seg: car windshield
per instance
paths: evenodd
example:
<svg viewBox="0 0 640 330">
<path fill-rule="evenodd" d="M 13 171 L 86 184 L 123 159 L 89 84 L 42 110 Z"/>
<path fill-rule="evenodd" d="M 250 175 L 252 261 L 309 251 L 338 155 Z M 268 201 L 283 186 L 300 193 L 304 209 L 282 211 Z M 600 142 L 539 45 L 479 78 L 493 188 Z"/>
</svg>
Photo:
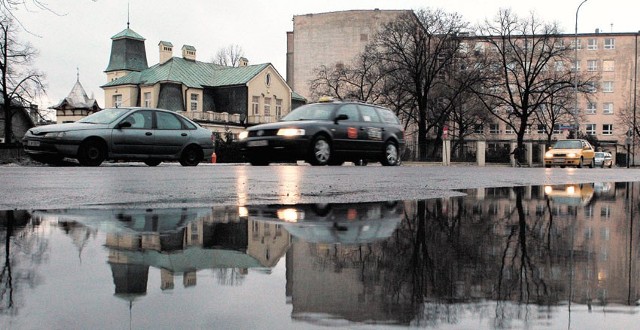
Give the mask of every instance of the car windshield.
<svg viewBox="0 0 640 330">
<path fill-rule="evenodd" d="M 319 104 L 312 104 L 304 106 L 297 108 L 284 117 L 283 116 L 282 121 L 288 121 L 311 120 L 329 120 L 331 117 L 331 115 L 336 106 L 335 104 Z"/>
<path fill-rule="evenodd" d="M 98 124 L 108 124 L 112 122 L 120 117 L 131 109 L 117 108 L 112 108 L 110 109 L 105 109 L 77 121 L 77 122 L 81 123 Z"/>
<path fill-rule="evenodd" d="M 568 141 L 557 141 L 554 146 L 554 149 L 582 149 L 582 143 L 579 141 L 573 141 L 566 140 Z"/>
</svg>

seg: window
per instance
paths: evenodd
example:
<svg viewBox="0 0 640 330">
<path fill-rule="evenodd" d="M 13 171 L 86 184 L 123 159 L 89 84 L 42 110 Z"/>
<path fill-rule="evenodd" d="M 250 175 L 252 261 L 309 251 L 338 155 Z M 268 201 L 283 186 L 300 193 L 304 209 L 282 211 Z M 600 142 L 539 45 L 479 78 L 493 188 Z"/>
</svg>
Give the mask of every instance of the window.
<svg viewBox="0 0 640 330">
<path fill-rule="evenodd" d="M 282 117 L 282 99 L 277 99 L 276 97 L 275 102 L 275 114 L 278 119 Z"/>
<path fill-rule="evenodd" d="M 267 97 L 265 97 L 264 100 L 264 116 L 270 116 L 271 114 L 271 98 Z"/>
<path fill-rule="evenodd" d="M 605 81 L 603 82 L 602 83 L 602 91 L 606 93 L 611 93 L 613 92 L 613 88 L 614 84 L 613 81 Z"/>
<path fill-rule="evenodd" d="M 589 91 L 594 93 L 597 92 L 597 86 L 596 82 L 588 82 L 585 84 L 586 89 Z"/>
<path fill-rule="evenodd" d="M 257 96 L 252 96 L 252 115 L 258 115 L 259 111 L 259 97 Z"/>
<path fill-rule="evenodd" d="M 191 94 L 190 95 L 190 110 L 193 111 L 197 111 L 198 109 L 198 94 L 193 93 Z"/>
<path fill-rule="evenodd" d="M 360 121 L 359 116 L 358 107 L 354 104 L 346 104 L 340 108 L 339 109 L 336 113 L 336 116 L 342 114 L 348 115 L 346 116 L 349 118 L 344 121 L 346 122 L 355 122 Z"/>
<path fill-rule="evenodd" d="M 591 39 L 588 39 L 588 43 L 587 48 L 589 50 L 597 50 L 598 48 L 597 43 L 597 39 L 593 38 L 589 38 Z"/>
<path fill-rule="evenodd" d="M 483 134 L 484 132 L 484 126 L 481 124 L 475 124 L 474 133 L 479 134 Z"/>
<path fill-rule="evenodd" d="M 613 124 L 603 124 L 602 127 L 602 134 L 605 135 L 612 135 L 613 133 Z"/>
<path fill-rule="evenodd" d="M 588 60 L 587 63 L 587 71 L 592 71 L 590 72 L 597 71 L 598 67 L 598 61 L 596 60 Z"/>
<path fill-rule="evenodd" d="M 143 95 L 144 103 L 144 107 L 151 107 L 151 93 L 149 92 L 145 92 Z"/>
<path fill-rule="evenodd" d="M 596 124 L 589 123 L 591 124 L 586 124 L 586 134 L 589 135 L 596 135 Z"/>
<path fill-rule="evenodd" d="M 271 77 L 270 73 L 267 73 L 265 77 L 265 82 L 266 86 L 270 86 L 271 84 Z"/>
<path fill-rule="evenodd" d="M 603 114 L 605 114 L 610 115 L 614 113 L 613 103 L 611 102 L 607 102 L 603 103 Z"/>
<path fill-rule="evenodd" d="M 541 124 L 538 124 L 537 127 L 537 133 L 540 134 L 544 134 L 546 133 L 546 129 L 545 125 Z"/>
<path fill-rule="evenodd" d="M 489 125 L 489 133 L 492 134 L 500 134 L 499 124 L 493 123 Z"/>
<path fill-rule="evenodd" d="M 117 95 L 113 95 L 112 99 L 113 103 L 113 106 L 117 108 L 122 106 L 122 95 L 120 94 L 115 94 Z"/>
<path fill-rule="evenodd" d="M 376 111 L 373 107 L 367 106 L 359 106 L 361 113 L 363 122 L 381 122 L 381 121 Z"/>
<path fill-rule="evenodd" d="M 505 129 L 505 134 L 515 134 L 514 129 L 511 127 L 507 125 Z"/>
<path fill-rule="evenodd" d="M 615 49 L 615 39 L 613 38 L 605 38 L 604 41 L 604 49 Z"/>
<path fill-rule="evenodd" d="M 603 71 L 609 72 L 613 72 L 615 67 L 615 61 L 613 60 L 603 60 Z"/>
<path fill-rule="evenodd" d="M 595 102 L 589 102 L 587 103 L 586 114 L 587 114 L 591 115 L 596 114 L 597 106 Z"/>
<path fill-rule="evenodd" d="M 580 67 L 580 62 L 579 60 L 574 63 L 575 64 L 574 69 L 576 71 L 580 71 L 581 65 Z"/>
<path fill-rule="evenodd" d="M 182 122 L 174 115 L 170 113 L 162 112 L 156 112 L 156 121 L 157 129 L 164 130 L 177 130 L 182 129 Z"/>
<path fill-rule="evenodd" d="M 555 63 L 555 70 L 560 72 L 565 70 L 564 62 L 560 61 L 556 62 Z"/>
<path fill-rule="evenodd" d="M 580 50 L 582 49 L 582 46 L 581 39 L 578 39 L 577 42 L 577 49 Z M 571 43 L 571 47 L 574 49 L 576 49 L 576 40 L 572 40 Z"/>
</svg>

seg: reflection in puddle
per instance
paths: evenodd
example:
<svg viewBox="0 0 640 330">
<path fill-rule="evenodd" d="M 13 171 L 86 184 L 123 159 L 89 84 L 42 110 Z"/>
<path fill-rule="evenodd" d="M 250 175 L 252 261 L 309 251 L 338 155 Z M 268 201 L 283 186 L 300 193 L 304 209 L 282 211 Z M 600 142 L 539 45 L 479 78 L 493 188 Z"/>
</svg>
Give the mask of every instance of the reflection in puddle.
<svg viewBox="0 0 640 330">
<path fill-rule="evenodd" d="M 335 326 L 392 324 L 430 328 L 460 327 L 467 328 L 572 328 L 599 327 L 620 328 L 631 325 L 639 310 L 638 227 L 634 219 L 638 202 L 638 183 L 600 183 L 465 190 L 467 196 L 432 200 L 380 202 L 352 204 L 295 204 L 223 206 L 197 208 L 151 209 L 3 211 L 0 215 L 5 261 L 1 274 L 0 319 L 16 328 L 35 328 L 51 320 L 63 323 L 77 307 L 90 310 L 77 318 L 74 324 L 144 327 L 213 327 L 223 325 L 236 328 L 261 327 L 297 328 L 314 325 Z M 39 305 L 52 300 L 58 303 L 48 306 L 50 312 L 37 313 Z M 295 186 L 282 185 L 295 198 Z M 116 302 L 128 302 L 128 312 Z M 110 301 L 107 296 L 115 294 L 118 299 Z"/>
</svg>

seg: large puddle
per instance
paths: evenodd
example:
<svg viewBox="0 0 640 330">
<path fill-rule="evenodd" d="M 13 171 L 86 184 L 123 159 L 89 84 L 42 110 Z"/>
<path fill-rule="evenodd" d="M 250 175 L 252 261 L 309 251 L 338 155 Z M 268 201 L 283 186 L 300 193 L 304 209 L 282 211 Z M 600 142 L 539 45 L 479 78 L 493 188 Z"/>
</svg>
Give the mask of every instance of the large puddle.
<svg viewBox="0 0 640 330">
<path fill-rule="evenodd" d="M 531 328 L 541 329 L 630 328 L 637 326 L 640 296 L 640 225 L 635 218 L 640 204 L 640 183 L 596 183 L 568 185 L 498 188 L 465 190 L 466 196 L 443 199 L 346 204 L 211 206 L 199 208 L 159 209 L 83 209 L 12 211 L 0 211 L 0 236 L 3 245 L 0 296 L 0 324 L 9 329 L 200 328 L 263 329 L 347 327 L 352 328 L 385 328 L 392 325 L 436 329 L 464 328 L 485 329 Z"/>
</svg>

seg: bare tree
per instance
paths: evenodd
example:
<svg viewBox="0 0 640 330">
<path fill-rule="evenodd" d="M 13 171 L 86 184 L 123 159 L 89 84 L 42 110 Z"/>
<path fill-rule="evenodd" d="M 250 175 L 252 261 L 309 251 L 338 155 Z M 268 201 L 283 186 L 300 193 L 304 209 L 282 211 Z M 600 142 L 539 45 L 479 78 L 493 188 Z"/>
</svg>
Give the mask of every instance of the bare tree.
<svg viewBox="0 0 640 330">
<path fill-rule="evenodd" d="M 225 66 L 237 67 L 240 63 L 240 59 L 244 57 L 244 52 L 240 46 L 232 44 L 224 48 L 220 48 L 212 60 L 213 63 Z"/>
<path fill-rule="evenodd" d="M 501 9 L 494 21 L 487 20 L 485 24 L 479 28 L 481 38 L 487 46 L 484 53 L 491 69 L 486 72 L 493 77 L 481 88 L 475 90 L 485 106 L 498 120 L 503 122 L 514 131 L 517 137 L 518 150 L 523 150 L 524 133 L 529 129 L 536 112 L 549 104 L 554 97 L 573 89 L 576 77 L 572 71 L 573 62 L 571 58 L 572 48 L 565 45 L 564 40 L 560 35 L 557 23 L 548 23 L 541 21 L 533 14 L 525 18 L 520 18 L 508 9 Z M 587 84 L 584 80 L 579 83 L 582 92 L 588 91 Z"/>
<path fill-rule="evenodd" d="M 441 103 L 437 87 L 443 84 L 443 78 L 449 70 L 459 50 L 460 44 L 458 36 L 459 32 L 465 29 L 467 25 L 459 15 L 437 10 L 426 9 L 405 15 L 397 20 L 385 24 L 381 32 L 376 39 L 376 46 L 385 62 L 389 73 L 396 77 L 403 77 L 406 83 L 400 87 L 414 100 L 410 103 L 414 106 L 408 113 L 408 118 L 415 118 L 418 129 L 419 159 L 425 159 L 427 154 L 427 135 L 434 127 L 440 135 L 447 117 L 447 106 Z"/>
<path fill-rule="evenodd" d="M 44 91 L 45 87 L 43 82 L 44 74 L 32 67 L 33 61 L 38 53 L 30 44 L 21 42 L 16 38 L 17 32 L 15 25 L 14 20 L 6 16 L 0 19 L 0 91 L 2 94 L 2 111 L 4 122 L 4 140 L 7 144 L 12 142 L 13 135 L 12 118 L 17 113 L 28 107 L 39 94 Z"/>
<path fill-rule="evenodd" d="M 557 93 L 552 93 L 547 102 L 541 105 L 534 113 L 535 121 L 546 137 L 546 141 L 547 146 L 551 145 L 554 132 L 561 125 L 571 123 L 575 120 L 575 116 L 572 112 L 573 104 L 575 95 L 572 90 L 565 89 L 564 91 Z"/>
</svg>

